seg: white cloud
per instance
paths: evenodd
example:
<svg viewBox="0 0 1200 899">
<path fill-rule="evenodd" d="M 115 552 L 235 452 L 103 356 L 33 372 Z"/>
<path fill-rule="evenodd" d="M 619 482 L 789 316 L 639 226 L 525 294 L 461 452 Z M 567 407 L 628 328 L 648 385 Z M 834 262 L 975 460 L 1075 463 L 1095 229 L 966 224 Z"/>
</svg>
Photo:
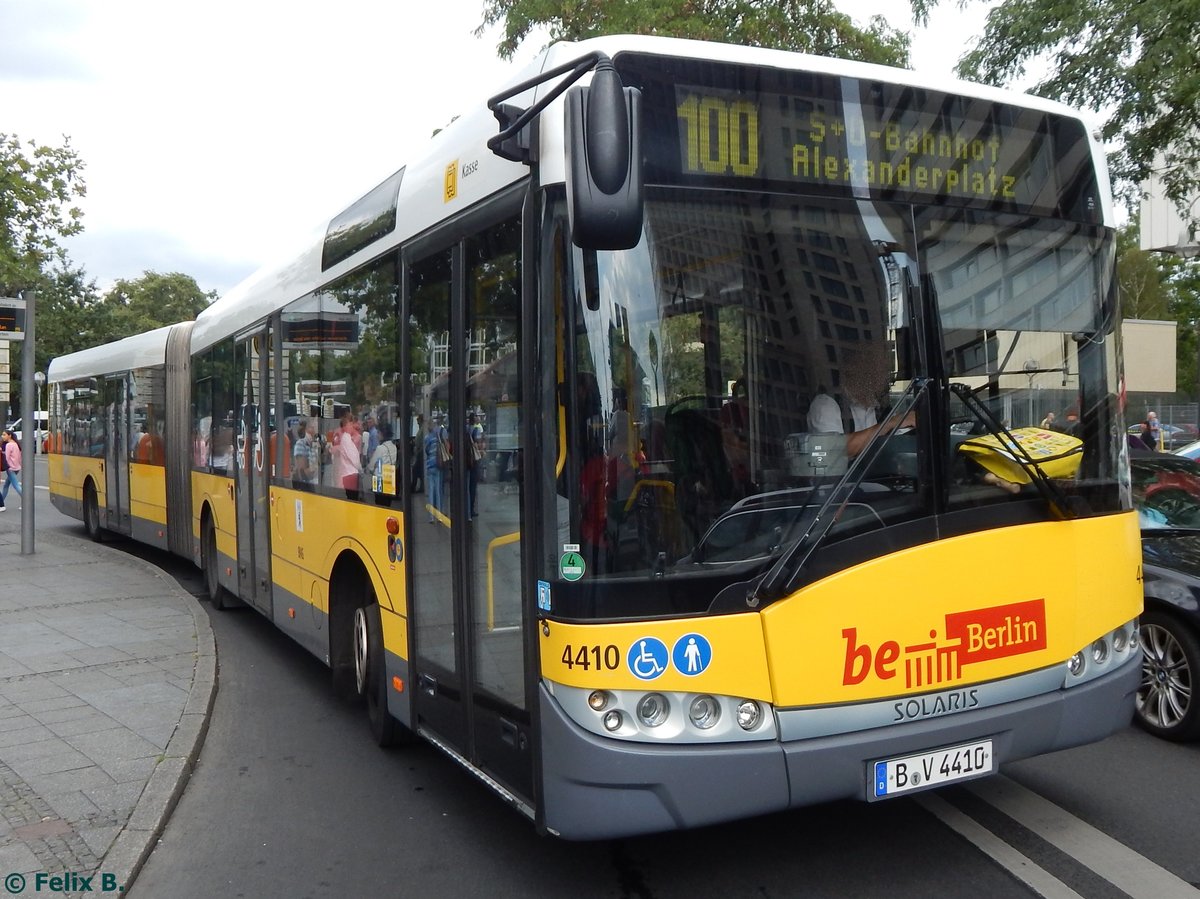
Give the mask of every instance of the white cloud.
<svg viewBox="0 0 1200 899">
<path fill-rule="evenodd" d="M 68 134 L 86 165 L 85 234 L 71 244 L 72 257 L 100 282 L 138 275 L 145 267 L 195 274 L 200 260 L 208 259 L 214 283 L 197 276 L 202 288 L 222 291 L 263 262 L 298 247 L 313 229 L 404 163 L 424 139 L 496 83 L 509 66 L 495 56 L 496 37 L 477 39 L 472 33 L 482 16 L 479 0 L 443 0 L 435 5 L 342 0 L 336 6 L 227 0 L 185 5 L 146 0 L 108 0 L 104 3 L 0 0 L 0 20 L 5 22 L 3 50 L 24 48 L 20 70 L 0 68 L 0 92 L 5 98 L 0 130 L 52 145 Z M 43 56 L 47 65 L 33 66 L 29 55 Z"/>
</svg>

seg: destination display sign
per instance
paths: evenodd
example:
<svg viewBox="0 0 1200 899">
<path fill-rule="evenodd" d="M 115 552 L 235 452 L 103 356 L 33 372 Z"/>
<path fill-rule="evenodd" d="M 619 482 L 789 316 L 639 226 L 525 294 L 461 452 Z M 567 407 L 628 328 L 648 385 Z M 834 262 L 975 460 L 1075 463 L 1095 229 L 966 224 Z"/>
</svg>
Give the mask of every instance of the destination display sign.
<svg viewBox="0 0 1200 899">
<path fill-rule="evenodd" d="M 1088 139 L 1079 120 L 1021 106 L 887 82 L 684 60 L 659 60 L 641 57 L 621 60 L 622 77 L 643 91 L 648 183 L 658 182 L 826 193 L 918 203 L 938 202 L 1099 221 L 1102 212 Z"/>
</svg>

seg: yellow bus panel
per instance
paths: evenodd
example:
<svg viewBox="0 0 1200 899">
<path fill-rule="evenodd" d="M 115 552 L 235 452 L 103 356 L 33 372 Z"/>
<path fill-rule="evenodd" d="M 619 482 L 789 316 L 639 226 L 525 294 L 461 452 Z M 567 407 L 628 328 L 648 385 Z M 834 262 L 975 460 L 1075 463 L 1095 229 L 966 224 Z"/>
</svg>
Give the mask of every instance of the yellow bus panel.
<svg viewBox="0 0 1200 899">
<path fill-rule="evenodd" d="M 403 518 L 399 509 L 353 503 L 339 498 L 283 488 L 271 488 L 271 535 L 274 560 L 283 561 L 320 579 L 319 594 L 311 599 L 323 611 L 328 611 L 328 578 L 339 555 L 344 551 L 351 551 L 363 561 L 369 572 L 380 608 L 407 615 L 404 584 L 406 575 L 403 546 Z M 292 580 L 298 590 L 275 577 L 276 582 L 300 596 L 310 596 L 302 583 Z M 389 520 L 394 522 L 395 535 L 389 532 Z"/>
<path fill-rule="evenodd" d="M 1136 617 L 1141 611 L 1140 544 L 1136 515 L 1129 513 L 1096 518 L 1034 524 L 974 533 L 913 547 L 837 573 L 763 610 L 764 630 L 776 705 L 788 707 L 859 701 L 945 689 L 1018 674 L 1063 662 L 1095 639 Z"/>
<path fill-rule="evenodd" d="M 549 621 L 543 622 L 540 632 L 541 671 L 546 679 L 569 686 L 621 690 L 651 689 L 667 691 L 708 692 L 771 701 L 770 680 L 764 651 L 761 619 L 757 612 L 711 617 L 603 624 L 580 625 Z M 687 665 L 666 664 L 666 670 L 651 677 L 638 677 L 639 659 L 656 644 L 686 659 L 690 638 L 705 640 L 711 649 L 711 658 L 699 674 L 686 674 Z M 643 667 L 642 675 L 652 673 Z"/>
<path fill-rule="evenodd" d="M 207 504 L 213 517 L 218 552 L 232 559 L 237 559 L 237 524 L 234 497 L 234 480 L 229 477 L 194 470 L 191 474 L 194 560 L 198 565 L 200 561 L 201 514 Z"/>
<path fill-rule="evenodd" d="M 99 504 L 104 506 L 105 490 L 103 459 L 59 454 L 52 454 L 47 457 L 50 489 L 51 493 L 81 504 L 83 499 L 83 486 L 89 475 L 96 484 Z"/>
<path fill-rule="evenodd" d="M 167 522 L 166 511 L 166 469 L 160 466 L 132 462 L 129 467 L 129 492 L 130 514 L 134 517 L 165 526 Z"/>
</svg>

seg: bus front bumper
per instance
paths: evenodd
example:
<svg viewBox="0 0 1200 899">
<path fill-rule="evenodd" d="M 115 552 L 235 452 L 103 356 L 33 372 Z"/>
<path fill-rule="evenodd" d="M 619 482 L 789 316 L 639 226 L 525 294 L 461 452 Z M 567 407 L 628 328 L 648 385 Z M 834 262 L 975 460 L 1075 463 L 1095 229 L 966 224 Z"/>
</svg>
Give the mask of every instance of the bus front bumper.
<svg viewBox="0 0 1200 899">
<path fill-rule="evenodd" d="M 572 723 L 543 685 L 540 689 L 542 744 L 542 816 L 545 829 L 561 838 L 577 840 L 604 839 L 702 826 L 840 799 L 867 799 L 873 761 L 981 739 L 992 739 L 996 765 L 1093 742 L 1125 727 L 1131 719 L 1141 668 L 1140 654 L 1133 654 L 1126 664 L 1090 682 L 991 707 L 897 725 L 808 739 L 738 743 L 658 745 L 601 738 Z"/>
</svg>

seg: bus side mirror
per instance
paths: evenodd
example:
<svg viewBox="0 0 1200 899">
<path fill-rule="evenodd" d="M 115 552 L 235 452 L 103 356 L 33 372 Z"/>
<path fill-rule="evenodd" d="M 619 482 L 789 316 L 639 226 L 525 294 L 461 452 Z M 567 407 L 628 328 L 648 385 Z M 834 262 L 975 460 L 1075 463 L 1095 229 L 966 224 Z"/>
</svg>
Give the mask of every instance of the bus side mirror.
<svg viewBox="0 0 1200 899">
<path fill-rule="evenodd" d="M 568 155 L 566 177 L 568 212 L 573 243 L 581 248 L 599 250 L 629 249 L 637 245 L 641 237 L 643 213 L 643 176 L 640 143 L 640 90 L 624 88 L 611 62 L 606 59 L 597 64 L 590 87 L 571 87 L 566 98 L 566 144 Z"/>
</svg>

